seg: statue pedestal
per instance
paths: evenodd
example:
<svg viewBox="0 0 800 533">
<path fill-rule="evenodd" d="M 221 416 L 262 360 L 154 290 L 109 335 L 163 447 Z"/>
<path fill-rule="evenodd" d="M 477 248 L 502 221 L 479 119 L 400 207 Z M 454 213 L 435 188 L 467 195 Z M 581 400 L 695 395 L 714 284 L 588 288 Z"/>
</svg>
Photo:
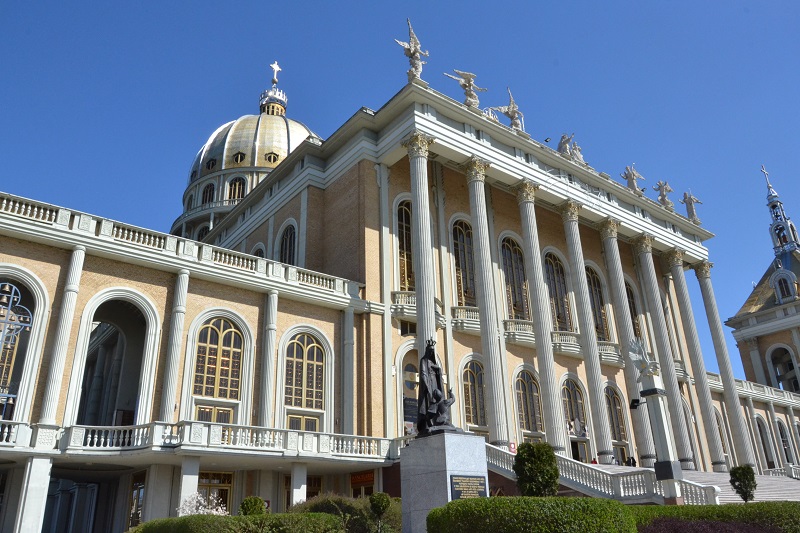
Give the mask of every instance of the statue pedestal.
<svg viewBox="0 0 800 533">
<path fill-rule="evenodd" d="M 485 441 L 483 437 L 464 433 L 444 432 L 412 440 L 401 452 L 401 477 L 403 533 L 426 533 L 426 517 L 431 509 L 442 506 L 454 499 L 489 495 Z"/>
</svg>

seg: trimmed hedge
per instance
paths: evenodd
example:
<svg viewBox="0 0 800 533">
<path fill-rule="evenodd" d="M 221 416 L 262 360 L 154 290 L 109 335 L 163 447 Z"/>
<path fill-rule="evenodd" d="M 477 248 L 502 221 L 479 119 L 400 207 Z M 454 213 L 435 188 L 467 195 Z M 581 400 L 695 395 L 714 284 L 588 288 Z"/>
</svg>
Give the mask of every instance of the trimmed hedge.
<svg viewBox="0 0 800 533">
<path fill-rule="evenodd" d="M 772 527 L 784 533 L 800 533 L 800 502 L 754 502 L 756 503 L 738 504 L 695 506 L 631 506 L 630 511 L 641 531 L 646 531 L 642 528 L 654 522 L 659 518 L 670 518 L 688 521 L 709 521 L 756 525 L 766 528 Z"/>
<path fill-rule="evenodd" d="M 132 528 L 128 533 L 206 533 L 210 532 L 221 533 L 293 533 L 300 531 L 307 533 L 342 533 L 341 522 L 334 516 L 318 513 L 307 513 L 303 514 L 272 514 L 244 516 L 195 515 L 175 518 L 156 519 Z"/>
<path fill-rule="evenodd" d="M 504 497 L 500 498 L 477 498 L 451 501 L 443 507 L 431 510 L 427 518 L 427 530 L 439 533 L 463 533 L 469 531 L 489 531 L 493 533 L 516 533 L 536 531 L 542 533 L 584 533 L 601 531 L 605 533 L 636 533 L 636 523 L 626 506 L 616 501 L 592 498 L 526 497 Z"/>
</svg>

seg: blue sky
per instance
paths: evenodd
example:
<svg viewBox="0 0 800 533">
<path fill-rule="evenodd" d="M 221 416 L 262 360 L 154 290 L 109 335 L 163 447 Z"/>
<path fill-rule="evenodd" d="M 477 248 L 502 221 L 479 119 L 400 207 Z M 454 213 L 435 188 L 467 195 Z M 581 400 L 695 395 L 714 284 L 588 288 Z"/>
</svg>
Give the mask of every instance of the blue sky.
<svg viewBox="0 0 800 533">
<path fill-rule="evenodd" d="M 194 2 L 4 2 L 0 7 L 0 61 L 2 76 L 0 87 L 0 190 L 162 231 L 179 215 L 181 197 L 195 153 L 218 126 L 245 114 L 257 114 L 259 93 L 270 84 L 269 64 L 277 59 L 283 69 L 279 83 L 289 96 L 288 114 L 325 138 L 362 106 L 377 109 L 406 83 L 407 60 L 393 38 L 407 39 L 406 17 L 410 17 L 424 48 L 431 54 L 422 76 L 433 88 L 460 100 L 463 96 L 456 83 L 441 74 L 454 68 L 476 72 L 483 105 L 505 105 L 508 85 L 525 116 L 526 130 L 537 140 L 574 132 L 588 164 L 615 177 L 633 161 L 649 187 L 664 179 L 672 185 L 674 202 L 688 189 L 704 203 L 697 208 L 704 227 L 718 235 L 707 243 L 713 263 L 712 277 L 723 321 L 736 312 L 771 261 L 765 184 L 759 167 L 764 164 L 790 215 L 800 216 L 800 183 L 792 169 L 800 143 L 799 3 L 793 2 L 506 2 Z M 708 369 L 718 370 L 694 275 L 688 277 Z M 737 377 L 744 377 L 737 351 L 730 335 L 729 348 Z"/>
</svg>

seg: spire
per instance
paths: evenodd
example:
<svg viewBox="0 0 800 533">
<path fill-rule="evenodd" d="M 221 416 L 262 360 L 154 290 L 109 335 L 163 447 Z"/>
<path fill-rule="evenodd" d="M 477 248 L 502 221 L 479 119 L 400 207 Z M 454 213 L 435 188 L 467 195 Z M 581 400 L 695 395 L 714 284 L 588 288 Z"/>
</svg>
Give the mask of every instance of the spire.
<svg viewBox="0 0 800 533">
<path fill-rule="evenodd" d="M 260 112 L 272 115 L 284 116 L 288 100 L 285 92 L 277 87 L 278 79 L 278 73 L 282 70 L 276 61 L 269 67 L 273 70 L 272 83 L 272 87 L 261 94 L 260 99 Z"/>
<path fill-rule="evenodd" d="M 786 214 L 784 207 L 777 193 L 769 180 L 769 174 L 762 164 L 761 171 L 764 174 L 768 190 L 767 199 L 767 204 L 771 218 L 770 232 L 776 257 L 780 259 L 784 254 L 800 249 L 800 240 L 796 229 L 790 218 Z"/>
</svg>

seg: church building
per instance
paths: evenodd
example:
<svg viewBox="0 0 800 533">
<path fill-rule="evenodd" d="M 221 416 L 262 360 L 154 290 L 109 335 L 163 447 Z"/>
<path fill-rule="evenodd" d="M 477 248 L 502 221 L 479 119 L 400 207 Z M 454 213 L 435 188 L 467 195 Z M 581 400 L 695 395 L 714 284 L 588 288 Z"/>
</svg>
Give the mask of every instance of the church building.
<svg viewBox="0 0 800 533">
<path fill-rule="evenodd" d="M 661 368 L 675 453 L 683 471 L 725 472 L 733 465 L 752 464 L 762 473 L 795 462 L 800 441 L 793 409 L 800 409 L 797 362 L 800 347 L 798 235 L 772 187 L 768 189 L 776 258 L 741 312 L 727 323 L 735 329 L 749 382 L 734 379 L 714 295 L 706 241 L 714 235 L 701 226 L 689 194 L 687 217 L 675 211 L 665 181 L 657 202 L 637 188 L 638 172 L 631 165 L 618 179 L 586 163 L 576 142 L 565 135 L 556 150 L 526 134 L 517 105 L 482 109 L 470 74 L 457 71 L 465 102 L 447 97 L 422 80 L 411 42 L 409 81 L 377 111 L 362 107 L 325 140 L 287 115 L 288 97 L 278 86 L 278 67 L 253 112 L 214 130 L 187 172 L 181 212 L 167 234 L 0 192 L 0 531 L 121 532 L 145 520 L 176 515 L 180 503 L 192 493 L 217 496 L 232 512 L 250 494 L 264 498 L 275 513 L 324 491 L 357 496 L 383 491 L 399 496 L 401 450 L 415 432 L 418 363 L 428 340 L 434 340 L 437 363 L 455 400 L 450 413 L 455 426 L 485 437 L 498 488 L 519 442 L 548 442 L 567 465 L 630 463 L 651 468 L 657 459 L 646 404 L 629 410 L 641 387 L 630 355 L 638 350 Z M 698 282 L 706 313 L 695 317 L 687 286 Z M 697 331 L 710 326 L 715 354 L 703 354 Z M 703 355 L 715 356 L 721 373 L 707 372 Z"/>
</svg>

